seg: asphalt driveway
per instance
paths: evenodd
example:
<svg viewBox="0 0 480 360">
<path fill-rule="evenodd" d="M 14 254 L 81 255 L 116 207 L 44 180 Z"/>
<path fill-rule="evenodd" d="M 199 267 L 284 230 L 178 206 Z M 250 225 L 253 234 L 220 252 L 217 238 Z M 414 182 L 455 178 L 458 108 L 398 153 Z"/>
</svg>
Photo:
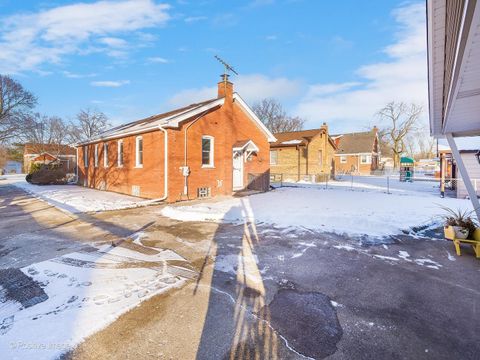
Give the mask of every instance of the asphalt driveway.
<svg viewBox="0 0 480 360">
<path fill-rule="evenodd" d="M 223 359 L 228 358 L 301 359 L 305 358 L 360 359 L 476 359 L 480 353 L 478 311 L 480 300 L 480 264 L 466 248 L 463 257 L 456 257 L 451 244 L 428 232 L 428 237 L 405 235 L 386 238 L 380 242 L 369 241 L 368 237 L 356 238 L 298 228 L 281 229 L 265 224 L 250 224 L 238 225 L 173 221 L 159 216 L 159 207 L 152 207 L 74 216 L 60 211 L 14 187 L 0 185 L 0 269 L 14 269 L 104 242 L 131 241 L 130 235 L 142 230 L 141 244 L 147 248 L 171 249 L 186 259 L 194 275 L 179 288 L 146 300 L 66 354 L 63 358 L 74 359 L 104 358 L 109 359 L 142 358 Z"/>
</svg>

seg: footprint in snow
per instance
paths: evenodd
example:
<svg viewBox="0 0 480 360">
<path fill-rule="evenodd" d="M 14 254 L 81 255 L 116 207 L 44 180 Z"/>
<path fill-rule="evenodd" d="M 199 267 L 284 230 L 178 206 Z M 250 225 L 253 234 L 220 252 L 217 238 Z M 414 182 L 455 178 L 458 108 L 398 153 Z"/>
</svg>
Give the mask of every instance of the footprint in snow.
<svg viewBox="0 0 480 360">
<path fill-rule="evenodd" d="M 4 318 L 0 324 L 0 335 L 3 335 L 10 331 L 13 326 L 14 322 L 14 315 L 11 315 L 11 316 Z"/>
<path fill-rule="evenodd" d="M 93 300 L 97 305 L 102 305 L 107 301 L 109 297 L 106 295 L 98 295 L 94 297 Z"/>
<path fill-rule="evenodd" d="M 54 272 L 50 270 L 46 269 L 48 270 L 44 270 L 44 274 L 50 277 L 58 275 L 58 272 Z"/>
<path fill-rule="evenodd" d="M 39 273 L 36 269 L 32 268 L 28 268 L 27 272 L 31 275 L 33 276 L 34 275 L 40 274 Z"/>
<path fill-rule="evenodd" d="M 75 302 L 78 298 L 78 296 L 71 296 L 69 300 L 68 299 L 67 303 L 71 303 Z"/>
</svg>

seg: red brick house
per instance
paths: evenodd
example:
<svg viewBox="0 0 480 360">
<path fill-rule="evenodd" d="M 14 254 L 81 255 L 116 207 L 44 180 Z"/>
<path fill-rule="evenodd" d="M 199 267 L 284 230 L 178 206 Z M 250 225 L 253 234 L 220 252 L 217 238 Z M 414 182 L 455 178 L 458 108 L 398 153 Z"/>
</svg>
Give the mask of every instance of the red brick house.
<svg viewBox="0 0 480 360">
<path fill-rule="evenodd" d="M 69 173 L 74 173 L 76 169 L 76 151 L 74 147 L 68 145 L 58 144 L 25 143 L 24 148 L 24 171 L 28 173 L 32 164 L 34 163 L 49 164 L 59 164 Z"/>
<path fill-rule="evenodd" d="M 267 191 L 269 187 L 269 158 L 270 142 L 277 140 L 263 124 L 239 95 L 233 92 L 233 84 L 226 79 L 218 84 L 218 97 L 168 112 L 143 119 L 113 128 L 90 141 L 78 144 L 78 183 L 84 186 L 170 202 L 219 195 L 229 195 L 237 191 L 248 189 Z"/>
<path fill-rule="evenodd" d="M 380 153 L 378 133 L 378 130 L 375 126 L 371 131 L 363 132 L 339 134 L 332 136 L 337 146 L 335 157 L 335 173 L 352 173 L 356 174 L 367 175 L 378 169 L 380 160 Z"/>
</svg>

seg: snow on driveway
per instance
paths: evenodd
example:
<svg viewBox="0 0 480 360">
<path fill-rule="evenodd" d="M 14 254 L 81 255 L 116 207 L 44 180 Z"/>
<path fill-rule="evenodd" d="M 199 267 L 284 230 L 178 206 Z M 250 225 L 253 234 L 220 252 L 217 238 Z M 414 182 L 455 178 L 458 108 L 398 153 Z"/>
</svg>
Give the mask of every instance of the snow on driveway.
<svg viewBox="0 0 480 360">
<path fill-rule="evenodd" d="M 405 191 L 388 194 L 383 192 L 356 188 L 351 190 L 347 187 L 329 187 L 308 185 L 296 187 L 282 187 L 270 192 L 241 198 L 233 198 L 216 202 L 204 202 L 188 206 L 168 206 L 162 209 L 161 214 L 175 219 L 187 221 L 212 221 L 235 222 L 252 221 L 272 224 L 282 227 L 297 226 L 355 236 L 366 235 L 380 237 L 395 234 L 415 226 L 426 225 L 440 221 L 439 216 L 444 212 L 439 206 L 445 206 L 455 209 L 471 209 L 471 203 L 467 200 L 448 198 L 443 199 L 436 195 L 414 191 Z"/>
<path fill-rule="evenodd" d="M 105 327 L 121 315 L 151 297 L 182 285 L 187 278 L 178 274 L 191 273 L 187 268 L 169 266 L 168 261 L 186 261 L 172 250 L 148 249 L 156 254 L 147 255 L 125 247 L 114 247 L 107 245 L 92 251 L 70 253 L 57 258 L 37 263 L 21 269 L 12 269 L 0 270 L 0 350 L 2 359 L 54 359 L 69 350 L 89 336 Z"/>
<path fill-rule="evenodd" d="M 4 183 L 14 185 L 47 202 L 52 205 L 72 213 L 94 212 L 110 210 L 115 210 L 135 207 L 141 205 L 147 201 L 141 198 L 126 195 L 117 193 L 97 190 L 74 185 L 35 185 L 28 183 L 24 180 L 24 176 L 7 177 Z"/>
</svg>

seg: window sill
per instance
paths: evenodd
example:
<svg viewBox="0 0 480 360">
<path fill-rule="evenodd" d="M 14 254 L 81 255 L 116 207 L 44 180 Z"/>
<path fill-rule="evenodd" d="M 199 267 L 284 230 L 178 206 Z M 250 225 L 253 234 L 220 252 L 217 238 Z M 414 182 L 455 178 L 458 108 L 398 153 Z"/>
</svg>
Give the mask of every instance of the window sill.
<svg viewBox="0 0 480 360">
<path fill-rule="evenodd" d="M 202 165 L 201 167 L 204 169 L 213 169 L 216 167 L 213 165 Z"/>
<path fill-rule="evenodd" d="M 123 165 L 117 165 L 117 168 L 123 168 Z"/>
<path fill-rule="evenodd" d="M 143 168 L 143 165 L 136 165 L 134 168 L 140 169 Z"/>
</svg>

